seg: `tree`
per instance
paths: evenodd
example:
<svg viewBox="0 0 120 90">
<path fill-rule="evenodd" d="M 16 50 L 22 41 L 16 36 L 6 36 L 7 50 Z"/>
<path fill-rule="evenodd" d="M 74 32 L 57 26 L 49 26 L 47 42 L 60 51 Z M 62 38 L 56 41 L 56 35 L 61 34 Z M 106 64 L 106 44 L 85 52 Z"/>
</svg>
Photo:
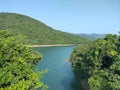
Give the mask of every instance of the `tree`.
<svg viewBox="0 0 120 90">
<path fill-rule="evenodd" d="M 84 46 L 80 48 L 76 48 L 80 50 L 75 50 L 73 53 L 75 52 L 76 54 L 73 59 L 72 61 L 74 69 L 75 70 L 79 71 L 78 72 L 86 75 L 90 77 L 88 77 L 84 79 L 88 79 L 89 86 L 90 90 L 120 90 L 120 65 L 119 67 L 120 61 L 120 53 L 119 49 L 120 41 L 120 37 L 116 36 L 118 35 L 113 35 L 109 34 L 103 39 L 100 39 L 96 40 L 91 44 L 87 46 Z"/>
<path fill-rule="evenodd" d="M 44 71 L 36 72 L 33 71 L 35 65 L 41 57 L 41 55 L 35 52 L 28 48 L 24 45 L 18 41 L 18 37 L 16 40 L 16 37 L 11 35 L 9 32 L 2 30 L 4 31 L 0 31 L 0 89 L 3 90 L 26 90 L 40 87 L 43 88 L 47 86 L 42 82 L 38 79 L 42 78 Z"/>
</svg>

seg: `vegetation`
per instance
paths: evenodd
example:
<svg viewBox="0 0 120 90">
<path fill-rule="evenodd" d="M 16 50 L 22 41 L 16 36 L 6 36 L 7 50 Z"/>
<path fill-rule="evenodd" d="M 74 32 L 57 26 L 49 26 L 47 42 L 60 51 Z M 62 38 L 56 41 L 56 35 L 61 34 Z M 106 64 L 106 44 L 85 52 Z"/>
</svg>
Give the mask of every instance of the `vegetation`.
<svg viewBox="0 0 120 90">
<path fill-rule="evenodd" d="M 0 30 L 7 30 L 11 31 L 11 33 L 15 35 L 19 35 L 19 34 L 26 38 L 27 39 L 23 39 L 24 42 L 28 44 L 69 44 L 84 43 L 88 42 L 88 40 L 75 35 L 70 34 L 65 32 L 60 32 L 62 31 L 55 30 L 48 26 L 34 19 L 23 15 L 12 13 L 0 13 Z"/>
<path fill-rule="evenodd" d="M 74 71 L 79 75 L 79 79 L 82 80 L 82 79 L 86 79 L 86 81 L 88 81 L 89 86 L 90 90 L 120 90 L 120 37 L 116 35 L 107 34 L 105 38 L 96 40 L 92 43 L 91 44 L 82 46 L 75 48 L 72 54 L 71 59 L 73 66 Z"/>
<path fill-rule="evenodd" d="M 33 71 L 35 64 L 40 60 L 41 56 L 39 53 L 35 52 L 28 48 L 26 46 L 19 42 L 18 38 L 15 36 L 11 35 L 8 31 L 2 30 L 0 32 L 0 90 L 25 90 L 34 89 L 40 87 L 45 90 L 47 87 L 45 84 L 40 81 L 40 79 L 45 71 L 37 72 Z"/>
</svg>

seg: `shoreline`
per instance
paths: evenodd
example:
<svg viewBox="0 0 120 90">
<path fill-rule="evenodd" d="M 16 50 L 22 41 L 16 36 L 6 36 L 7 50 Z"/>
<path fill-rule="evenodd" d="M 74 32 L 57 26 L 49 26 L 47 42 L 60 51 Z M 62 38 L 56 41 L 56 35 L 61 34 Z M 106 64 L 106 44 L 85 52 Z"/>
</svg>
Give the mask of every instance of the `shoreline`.
<svg viewBox="0 0 120 90">
<path fill-rule="evenodd" d="M 61 46 L 74 46 L 74 44 L 54 44 L 52 45 L 27 45 L 27 47 L 48 47 Z"/>
</svg>

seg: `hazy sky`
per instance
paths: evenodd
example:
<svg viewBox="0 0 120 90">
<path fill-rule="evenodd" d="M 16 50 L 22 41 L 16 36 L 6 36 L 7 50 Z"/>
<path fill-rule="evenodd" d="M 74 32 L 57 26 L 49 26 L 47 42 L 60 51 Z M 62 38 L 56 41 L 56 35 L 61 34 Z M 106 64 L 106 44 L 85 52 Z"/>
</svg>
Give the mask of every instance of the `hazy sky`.
<svg viewBox="0 0 120 90">
<path fill-rule="evenodd" d="M 10 12 L 17 13 L 29 16 L 34 18 L 42 22 L 55 29 L 67 32 L 76 33 L 113 33 L 117 34 L 120 30 L 120 0 L 0 0 L 0 12 Z"/>
</svg>

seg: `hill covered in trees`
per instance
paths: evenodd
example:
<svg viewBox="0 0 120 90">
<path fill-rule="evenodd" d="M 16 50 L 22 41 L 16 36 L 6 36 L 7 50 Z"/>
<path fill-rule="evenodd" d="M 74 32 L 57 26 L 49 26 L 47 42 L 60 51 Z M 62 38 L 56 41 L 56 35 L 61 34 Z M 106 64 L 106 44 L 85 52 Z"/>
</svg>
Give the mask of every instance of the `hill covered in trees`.
<svg viewBox="0 0 120 90">
<path fill-rule="evenodd" d="M 76 72 L 79 77 L 78 76 L 80 82 L 81 79 L 81 82 L 78 83 L 80 84 L 83 80 L 87 80 L 86 81 L 89 85 L 90 90 L 120 90 L 120 37 L 116 35 L 109 34 L 105 36 L 106 37 L 102 39 L 98 39 L 88 45 L 86 45 L 75 48 L 71 56 L 71 59 L 74 71 Z"/>
<path fill-rule="evenodd" d="M 17 35 L 21 35 L 21 37 L 23 37 L 27 38 L 22 40 L 28 44 L 68 44 L 79 43 L 77 42 L 81 43 L 84 43 L 88 41 L 88 40 L 85 39 L 78 36 L 73 35 L 65 32 L 60 32 L 62 31 L 55 30 L 52 28 L 39 21 L 24 15 L 17 14 L 13 13 L 0 13 L 0 30 L 9 30 L 12 34 Z"/>
</svg>

